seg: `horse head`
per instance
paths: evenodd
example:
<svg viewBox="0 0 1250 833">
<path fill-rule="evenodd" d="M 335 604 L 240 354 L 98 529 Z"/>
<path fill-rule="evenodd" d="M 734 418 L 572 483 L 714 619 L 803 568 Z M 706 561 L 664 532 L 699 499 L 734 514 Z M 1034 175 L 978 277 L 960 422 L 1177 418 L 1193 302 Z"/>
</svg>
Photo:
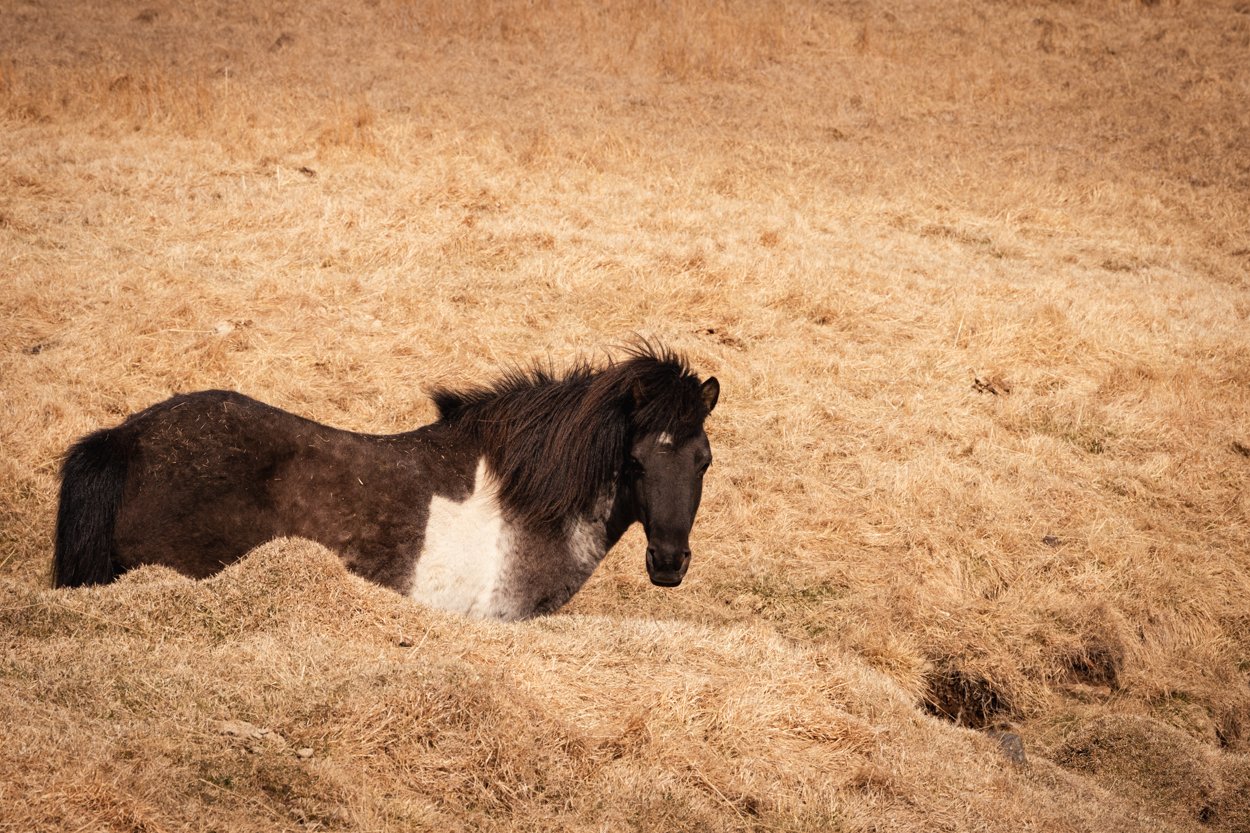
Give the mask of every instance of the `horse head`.
<svg viewBox="0 0 1250 833">
<path fill-rule="evenodd" d="M 711 447 L 701 421 L 680 436 L 667 431 L 643 432 L 631 444 L 627 466 L 627 482 L 636 517 L 643 525 L 647 538 L 646 565 L 650 579 L 656 586 L 675 587 L 682 582 L 691 560 L 689 537 L 701 499 L 704 475 L 712 461 Z M 719 396 L 719 382 L 712 376 L 699 387 L 704 417 L 713 410 Z"/>
</svg>

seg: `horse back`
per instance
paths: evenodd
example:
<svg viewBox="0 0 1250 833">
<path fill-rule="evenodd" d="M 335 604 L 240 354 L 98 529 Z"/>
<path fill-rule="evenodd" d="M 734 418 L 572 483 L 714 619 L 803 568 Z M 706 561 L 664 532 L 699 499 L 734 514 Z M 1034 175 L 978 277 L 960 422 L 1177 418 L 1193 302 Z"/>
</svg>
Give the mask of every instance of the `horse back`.
<svg viewBox="0 0 1250 833">
<path fill-rule="evenodd" d="M 457 480 L 453 472 L 434 470 L 446 464 L 446 454 L 430 453 L 439 443 L 428 431 L 390 437 L 354 433 L 326 426 L 230 391 L 207 391 L 176 396 L 135 415 L 114 430 L 129 449 L 127 473 L 115 529 L 116 557 L 122 570 L 150 563 L 167 565 L 195 578 L 211 575 L 258 545 L 278 536 L 296 535 L 313 539 L 338 552 L 349 568 L 378 583 L 406 593 L 420 548 L 433 482 Z"/>
</svg>

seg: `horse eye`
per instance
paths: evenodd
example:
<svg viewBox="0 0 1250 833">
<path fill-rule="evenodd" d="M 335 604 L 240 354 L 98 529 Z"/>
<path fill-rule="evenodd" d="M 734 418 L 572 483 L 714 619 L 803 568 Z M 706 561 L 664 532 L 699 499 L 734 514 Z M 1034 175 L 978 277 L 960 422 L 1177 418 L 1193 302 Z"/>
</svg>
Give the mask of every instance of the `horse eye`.
<svg viewBox="0 0 1250 833">
<path fill-rule="evenodd" d="M 699 467 L 698 472 L 700 475 L 706 472 L 710 466 L 712 461 L 708 460 Z"/>
</svg>

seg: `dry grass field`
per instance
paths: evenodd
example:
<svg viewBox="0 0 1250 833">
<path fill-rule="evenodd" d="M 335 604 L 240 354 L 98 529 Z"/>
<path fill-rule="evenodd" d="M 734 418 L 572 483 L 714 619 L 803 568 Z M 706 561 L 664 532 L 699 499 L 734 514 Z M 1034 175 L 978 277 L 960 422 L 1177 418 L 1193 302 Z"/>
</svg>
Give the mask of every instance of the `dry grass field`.
<svg viewBox="0 0 1250 833">
<path fill-rule="evenodd" d="M 2 1 L 0 39 L 0 830 L 1250 831 L 1250 4 L 1242 2 L 758 2 L 675 0 L 302 3 Z M 708 428 L 716 455 L 693 537 L 694 565 L 678 590 L 647 582 L 640 533 L 631 532 L 564 612 L 525 624 L 470 622 L 422 608 L 350 576 L 318 545 L 279 540 L 204 583 L 147 567 L 104 589 L 47 590 L 59 459 L 72 439 L 176 392 L 224 386 L 345 429 L 398 432 L 432 420 L 429 387 L 482 382 L 514 364 L 605 359 L 638 335 L 670 344 L 723 386 Z M 1005 754 L 1004 731 L 1020 735 L 1026 760 Z"/>
</svg>

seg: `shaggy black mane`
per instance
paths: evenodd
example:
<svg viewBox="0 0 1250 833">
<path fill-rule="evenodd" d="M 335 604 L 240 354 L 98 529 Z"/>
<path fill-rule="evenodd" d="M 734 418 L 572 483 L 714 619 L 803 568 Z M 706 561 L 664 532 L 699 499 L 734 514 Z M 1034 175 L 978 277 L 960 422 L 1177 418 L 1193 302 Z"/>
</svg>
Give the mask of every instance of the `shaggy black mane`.
<svg viewBox="0 0 1250 833">
<path fill-rule="evenodd" d="M 699 432 L 707 415 L 698 379 L 681 355 L 646 343 L 628 350 L 624 359 L 599 370 L 582 361 L 561 375 L 539 368 L 509 372 L 493 385 L 456 391 L 440 387 L 432 392 L 442 425 L 478 438 L 500 483 L 504 505 L 522 520 L 552 530 L 571 516 L 585 515 L 622 469 L 630 445 L 637 436 L 666 431 L 678 442 Z"/>
</svg>

